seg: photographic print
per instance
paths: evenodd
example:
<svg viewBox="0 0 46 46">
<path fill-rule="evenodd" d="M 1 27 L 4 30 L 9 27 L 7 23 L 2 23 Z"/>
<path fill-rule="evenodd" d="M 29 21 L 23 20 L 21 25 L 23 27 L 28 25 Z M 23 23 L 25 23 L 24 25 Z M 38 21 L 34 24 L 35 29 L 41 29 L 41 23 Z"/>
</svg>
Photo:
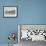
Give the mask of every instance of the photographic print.
<svg viewBox="0 0 46 46">
<path fill-rule="evenodd" d="M 17 15 L 17 7 L 12 7 L 8 6 L 10 7 L 7 6 L 5 7 L 4 8 L 4 17 L 16 17 Z"/>
<path fill-rule="evenodd" d="M 21 40 L 25 40 L 38 41 L 46 41 L 46 25 L 33 25 L 27 24 L 29 25 L 25 24 L 20 25 L 22 24 L 20 24 L 18 27 L 18 33 L 20 33 L 20 35 L 18 36 L 21 42 Z M 20 29 L 19 30 L 19 28 L 20 28 Z"/>
</svg>

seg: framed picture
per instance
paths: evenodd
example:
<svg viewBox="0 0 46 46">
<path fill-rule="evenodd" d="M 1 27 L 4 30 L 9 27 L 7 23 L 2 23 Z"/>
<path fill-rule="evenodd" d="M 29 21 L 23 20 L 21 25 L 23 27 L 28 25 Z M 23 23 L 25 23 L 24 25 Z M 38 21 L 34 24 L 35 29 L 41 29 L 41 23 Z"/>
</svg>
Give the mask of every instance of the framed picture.
<svg viewBox="0 0 46 46">
<path fill-rule="evenodd" d="M 4 12 L 4 17 L 17 17 L 17 7 L 13 6 L 4 6 L 3 10 L 4 10 L 3 14 Z"/>
<path fill-rule="evenodd" d="M 18 27 L 18 42 L 24 41 L 25 40 L 38 41 L 46 41 L 46 24 L 19 24 Z"/>
</svg>

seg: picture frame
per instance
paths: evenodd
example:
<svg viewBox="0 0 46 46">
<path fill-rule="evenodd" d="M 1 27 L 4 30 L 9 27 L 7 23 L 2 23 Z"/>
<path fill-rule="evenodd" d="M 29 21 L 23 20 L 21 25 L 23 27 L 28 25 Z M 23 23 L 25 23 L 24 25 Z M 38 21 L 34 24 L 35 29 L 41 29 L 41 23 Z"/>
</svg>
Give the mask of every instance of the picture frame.
<svg viewBox="0 0 46 46">
<path fill-rule="evenodd" d="M 26 40 L 37 41 L 46 41 L 46 24 L 18 24 L 18 42 L 19 44 L 22 40 Z M 28 31 L 28 36 L 30 36 L 28 39 L 22 38 L 21 40 L 22 34 L 23 29 L 25 31 L 29 30 Z M 32 34 L 30 33 L 33 32 Z M 24 34 L 23 36 L 25 36 Z M 34 32 L 35 31 L 37 32 Z M 30 34 L 31 35 L 29 35 L 29 34 Z M 38 35 L 39 35 L 39 36 L 38 37 Z M 36 38 L 36 36 L 37 36 L 37 37 Z"/>
<path fill-rule="evenodd" d="M 3 17 L 10 18 L 18 17 L 17 16 L 17 7 L 15 6 L 3 6 Z"/>
</svg>

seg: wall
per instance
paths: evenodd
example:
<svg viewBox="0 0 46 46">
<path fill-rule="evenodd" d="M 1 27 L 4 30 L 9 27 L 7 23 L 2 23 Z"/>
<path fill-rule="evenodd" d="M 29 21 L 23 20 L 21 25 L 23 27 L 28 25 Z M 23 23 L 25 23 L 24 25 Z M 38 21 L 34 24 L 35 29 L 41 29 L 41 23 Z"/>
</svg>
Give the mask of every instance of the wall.
<svg viewBox="0 0 46 46">
<path fill-rule="evenodd" d="M 19 0 L 19 16 L 20 20 L 19 18 L 20 22 L 18 23 L 24 24 L 22 23 L 27 24 L 46 24 L 46 20 L 45 22 L 46 16 L 46 0 Z"/>
<path fill-rule="evenodd" d="M 18 34 L 17 31 L 18 33 L 17 29 L 18 17 L 16 18 L 3 18 L 3 6 L 18 6 L 18 0 L 0 0 L 0 44 L 7 44 L 9 42 L 8 38 L 8 34 L 11 32 L 16 32 L 16 36 Z M 18 39 L 17 41 L 18 37 L 15 42 L 16 43 L 18 43 Z"/>
<path fill-rule="evenodd" d="M 7 35 L 8 37 L 9 32 L 12 32 L 10 31 L 15 32 L 16 32 L 17 35 L 18 30 L 17 29 L 17 25 L 20 24 L 46 24 L 46 0 L 0 0 L 0 44 L 7 44 L 8 42 Z M 3 18 L 3 6 L 17 6 L 18 8 L 18 17 L 14 18 Z M 16 44 L 18 42 L 16 39 Z M 13 27 L 14 27 L 14 28 L 13 29 Z"/>
</svg>

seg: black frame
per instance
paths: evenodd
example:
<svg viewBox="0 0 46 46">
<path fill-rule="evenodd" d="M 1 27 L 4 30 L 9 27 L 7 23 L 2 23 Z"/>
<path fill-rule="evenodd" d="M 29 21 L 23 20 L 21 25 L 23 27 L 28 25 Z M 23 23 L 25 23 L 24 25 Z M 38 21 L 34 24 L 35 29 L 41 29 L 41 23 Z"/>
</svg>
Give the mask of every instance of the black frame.
<svg viewBox="0 0 46 46">
<path fill-rule="evenodd" d="M 18 6 L 3 6 L 3 18 L 16 18 L 18 15 Z M 17 14 L 16 12 L 17 16 L 15 17 L 5 17 L 4 14 L 4 7 L 16 7 L 17 9 Z"/>
</svg>

